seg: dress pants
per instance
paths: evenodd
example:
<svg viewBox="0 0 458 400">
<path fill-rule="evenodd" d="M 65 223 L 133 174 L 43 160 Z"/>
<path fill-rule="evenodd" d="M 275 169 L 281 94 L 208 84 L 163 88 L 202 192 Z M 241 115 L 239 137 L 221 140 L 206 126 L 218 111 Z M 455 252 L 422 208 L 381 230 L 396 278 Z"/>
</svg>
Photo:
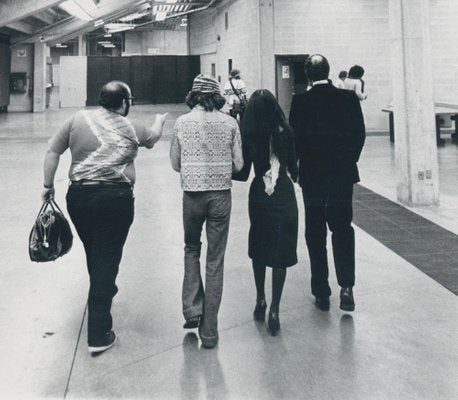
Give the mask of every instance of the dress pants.
<svg viewBox="0 0 458 400">
<path fill-rule="evenodd" d="M 231 190 L 222 191 L 184 192 L 183 197 L 183 214 L 185 249 L 184 264 L 185 268 L 182 294 L 183 314 L 185 319 L 202 315 L 199 330 L 200 338 L 209 345 L 214 345 L 218 341 L 217 318 L 221 300 L 223 285 L 224 258 L 228 236 L 231 208 Z M 206 232 L 208 245 L 207 254 L 205 280 L 205 289 L 204 289 L 200 272 L 201 234 L 204 221 L 206 225 Z"/>
<path fill-rule="evenodd" d="M 134 201 L 132 189 L 127 183 L 117 185 L 104 186 L 92 185 L 78 186 L 70 185 L 67 195 L 67 208 L 72 221 L 85 248 L 90 284 L 88 299 L 88 344 L 96 343 L 103 338 L 105 334 L 112 329 L 112 321 L 111 310 L 112 300 L 118 290 L 115 281 L 117 276 L 123 248 L 134 216 Z"/>
<path fill-rule="evenodd" d="M 336 190 L 324 192 L 313 188 L 302 189 L 304 198 L 306 231 L 305 236 L 311 264 L 311 287 L 313 295 L 319 297 L 327 297 L 331 295 L 331 291 L 328 281 L 329 272 L 328 267 L 326 242 L 327 236 L 327 225 L 332 233 L 332 247 L 338 284 L 342 287 L 353 287 L 355 282 L 355 243 L 354 230 L 351 225 L 352 219 L 352 202 L 353 184 L 349 184 Z"/>
</svg>

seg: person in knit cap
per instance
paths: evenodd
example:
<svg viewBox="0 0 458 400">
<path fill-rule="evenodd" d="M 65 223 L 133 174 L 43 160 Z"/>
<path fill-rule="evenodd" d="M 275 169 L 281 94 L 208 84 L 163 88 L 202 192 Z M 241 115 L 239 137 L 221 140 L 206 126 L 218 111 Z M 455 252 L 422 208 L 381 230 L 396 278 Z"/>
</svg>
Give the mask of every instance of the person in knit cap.
<svg viewBox="0 0 458 400">
<path fill-rule="evenodd" d="M 190 112 L 178 118 L 175 124 L 171 141 L 170 156 L 173 169 L 180 173 L 181 184 L 183 191 L 183 218 L 185 249 L 182 299 L 183 313 L 185 320 L 184 328 L 199 328 L 199 334 L 203 347 L 212 348 L 218 343 L 217 319 L 222 295 L 223 281 L 224 258 L 228 235 L 231 210 L 231 199 L 232 173 L 241 170 L 243 163 L 240 132 L 236 120 L 220 111 L 226 102 L 220 91 L 220 84 L 211 77 L 200 74 L 194 78 L 192 89 L 186 97 L 186 103 L 191 108 Z M 205 222 L 208 246 L 207 251 L 205 288 L 203 287 L 200 269 L 201 233 Z"/>
</svg>

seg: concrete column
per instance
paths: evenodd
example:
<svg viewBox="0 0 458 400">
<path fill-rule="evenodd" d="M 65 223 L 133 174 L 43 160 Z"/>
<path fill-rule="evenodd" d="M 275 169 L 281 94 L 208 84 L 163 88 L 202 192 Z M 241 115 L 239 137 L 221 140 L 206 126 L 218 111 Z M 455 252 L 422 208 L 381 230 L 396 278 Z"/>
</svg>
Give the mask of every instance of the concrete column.
<svg viewBox="0 0 458 400">
<path fill-rule="evenodd" d="M 275 60 L 274 37 L 274 0 L 255 0 L 258 4 L 258 33 L 259 69 L 259 88 L 268 89 L 275 94 Z"/>
<path fill-rule="evenodd" d="M 38 41 L 34 43 L 34 60 L 33 83 L 33 112 L 41 112 L 45 111 L 46 107 L 46 65 L 47 49 L 47 45 Z"/>
<path fill-rule="evenodd" d="M 87 40 L 86 35 L 81 35 L 79 36 L 78 37 L 78 56 L 86 56 L 87 54 Z"/>
<path fill-rule="evenodd" d="M 400 202 L 408 206 L 439 205 L 439 188 L 437 150 L 435 131 L 435 122 L 431 54 L 430 24 L 429 15 L 429 0 L 389 0 L 389 13 L 391 34 L 393 95 L 395 139 L 396 164 L 398 175 L 397 197 Z"/>
</svg>

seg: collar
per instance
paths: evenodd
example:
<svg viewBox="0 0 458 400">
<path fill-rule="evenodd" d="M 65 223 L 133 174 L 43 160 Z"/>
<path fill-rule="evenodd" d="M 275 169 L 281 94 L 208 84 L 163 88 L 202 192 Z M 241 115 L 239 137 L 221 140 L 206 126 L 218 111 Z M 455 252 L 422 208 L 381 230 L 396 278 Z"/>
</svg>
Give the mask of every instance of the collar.
<svg viewBox="0 0 458 400">
<path fill-rule="evenodd" d="M 324 79 L 326 80 L 321 80 L 313 82 L 312 86 L 325 84 L 329 84 L 329 83 L 328 79 Z"/>
</svg>

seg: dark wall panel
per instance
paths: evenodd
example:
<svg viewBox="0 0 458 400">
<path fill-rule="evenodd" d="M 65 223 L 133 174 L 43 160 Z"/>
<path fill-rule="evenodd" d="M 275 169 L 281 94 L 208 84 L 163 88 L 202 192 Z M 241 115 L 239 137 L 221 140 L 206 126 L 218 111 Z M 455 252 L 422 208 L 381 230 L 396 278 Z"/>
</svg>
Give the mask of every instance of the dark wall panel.
<svg viewBox="0 0 458 400">
<path fill-rule="evenodd" d="M 148 104 L 152 103 L 153 77 L 154 57 L 150 56 L 133 56 L 131 61 L 132 85 L 131 87 L 134 98 L 134 104 Z"/>
<path fill-rule="evenodd" d="M 154 57 L 153 71 L 152 96 L 152 104 L 158 104 L 175 103 L 176 101 L 175 95 L 176 75 L 176 56 L 161 56 L 159 57 Z"/>
<path fill-rule="evenodd" d="M 111 60 L 111 80 L 118 80 L 122 81 L 131 86 L 131 57 L 109 57 Z"/>
<path fill-rule="evenodd" d="M 122 57 L 88 56 L 88 98 L 87 105 L 98 105 L 98 94 L 103 84 L 111 80 L 120 80 L 126 82 L 131 88 L 135 104 L 152 104 L 181 103 L 192 86 L 193 79 L 200 72 L 200 58 L 196 56 L 142 56 Z"/>
<path fill-rule="evenodd" d="M 104 84 L 105 84 L 111 80 L 111 64 L 110 57 L 104 56 L 88 56 L 87 59 L 87 103 L 86 101 L 87 106 L 91 106 L 98 105 L 98 99 L 99 93 Z"/>
<path fill-rule="evenodd" d="M 194 77 L 200 73 L 200 56 L 176 56 L 176 79 L 174 87 L 175 91 L 175 102 L 178 103 L 184 102 L 184 100 L 188 92 L 191 90 Z"/>
<path fill-rule="evenodd" d="M 0 109 L 8 105 L 10 96 L 9 85 L 10 70 L 11 60 L 11 55 L 9 47 L 9 38 L 1 36 L 0 39 Z"/>
</svg>

